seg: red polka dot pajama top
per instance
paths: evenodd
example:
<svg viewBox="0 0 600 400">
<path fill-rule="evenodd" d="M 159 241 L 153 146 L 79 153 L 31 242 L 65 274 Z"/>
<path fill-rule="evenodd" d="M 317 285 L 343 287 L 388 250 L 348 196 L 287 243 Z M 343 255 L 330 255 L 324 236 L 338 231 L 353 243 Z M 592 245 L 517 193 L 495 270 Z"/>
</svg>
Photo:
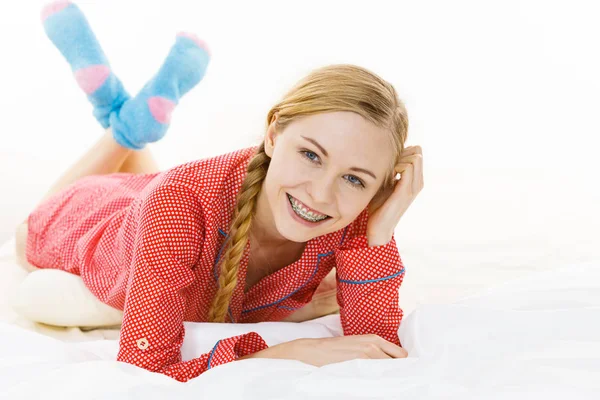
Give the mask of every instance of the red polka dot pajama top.
<svg viewBox="0 0 600 400">
<path fill-rule="evenodd" d="M 250 147 L 215 157 L 189 162 L 158 173 L 144 174 L 117 173 L 84 177 L 43 201 L 28 217 L 27 260 L 37 267 L 60 269 L 80 276 L 90 291 L 103 302 L 124 312 L 119 341 L 118 360 L 170 376 L 179 381 L 187 381 L 214 367 L 268 347 L 260 335 L 253 332 L 219 340 L 210 352 L 188 361 L 182 361 L 181 348 L 184 337 L 184 321 L 206 322 L 208 311 L 217 288 L 217 262 L 221 255 L 235 205 L 235 199 L 246 173 L 246 167 L 257 147 Z M 299 261 L 265 277 L 244 294 L 244 287 L 250 242 L 246 246 L 240 265 L 238 282 L 229 309 L 229 323 L 248 323 L 281 320 L 309 302 L 322 279 L 335 267 L 342 327 L 345 335 L 376 334 L 400 346 L 397 333 L 403 314 L 398 302 L 399 288 L 404 277 L 404 269 L 394 238 L 385 245 L 369 247 L 366 236 L 367 209 L 344 229 L 309 240 Z"/>
</svg>

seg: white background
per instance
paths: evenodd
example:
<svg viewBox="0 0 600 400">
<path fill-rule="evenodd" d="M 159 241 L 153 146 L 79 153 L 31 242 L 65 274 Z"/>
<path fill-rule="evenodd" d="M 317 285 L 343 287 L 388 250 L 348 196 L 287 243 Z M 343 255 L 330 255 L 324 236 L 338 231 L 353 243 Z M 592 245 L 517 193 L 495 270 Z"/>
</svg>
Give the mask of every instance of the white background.
<svg viewBox="0 0 600 400">
<path fill-rule="evenodd" d="M 413 276 L 438 287 L 435 292 L 441 299 L 449 276 L 459 273 L 463 286 L 483 286 L 538 264 L 542 256 L 557 262 L 588 259 L 598 246 L 600 225 L 597 152 L 600 141 L 600 45 L 600 13 L 594 2 L 574 1 L 293 1 L 160 1 L 106 0 L 76 2 L 86 15 L 113 68 L 133 96 L 157 71 L 179 31 L 191 31 L 208 41 L 213 57 L 204 80 L 180 101 L 165 139 L 149 146 L 163 169 L 191 160 L 211 156 L 257 143 L 264 131 L 266 113 L 293 84 L 312 69 L 330 63 L 355 63 L 370 69 L 394 85 L 408 108 L 410 123 L 408 144 L 424 147 L 425 187 L 395 231 L 404 260 L 419 256 L 443 263 L 444 251 L 457 243 L 471 245 L 473 269 L 464 274 L 456 269 L 429 276 L 426 268 L 412 264 Z M 69 66 L 45 35 L 39 16 L 45 1 L 4 2 L 0 7 L 1 91 L 0 192 L 0 243 L 8 239 L 55 179 L 95 142 L 103 130 L 91 114 L 93 108 L 74 80 Z M 482 261 L 510 241 L 512 252 L 504 261 L 505 268 L 481 270 Z"/>
</svg>

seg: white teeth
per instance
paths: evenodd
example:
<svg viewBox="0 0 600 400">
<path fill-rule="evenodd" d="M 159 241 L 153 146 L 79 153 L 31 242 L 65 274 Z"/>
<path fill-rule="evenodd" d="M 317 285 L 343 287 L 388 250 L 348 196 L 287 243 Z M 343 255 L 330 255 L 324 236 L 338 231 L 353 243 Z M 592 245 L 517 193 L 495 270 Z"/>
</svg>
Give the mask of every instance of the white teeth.
<svg viewBox="0 0 600 400">
<path fill-rule="evenodd" d="M 305 214 L 311 217 L 316 218 L 326 217 L 326 215 L 314 213 L 315 212 L 310 211 L 305 207 L 301 205 L 294 199 L 292 199 L 293 202 L 296 206 L 299 209 Z"/>
<path fill-rule="evenodd" d="M 316 214 L 308 210 L 297 202 L 297 201 L 288 194 L 288 198 L 291 204 L 293 209 L 296 213 L 298 215 L 304 219 L 308 220 L 312 222 L 316 222 L 327 218 L 327 215 Z"/>
</svg>

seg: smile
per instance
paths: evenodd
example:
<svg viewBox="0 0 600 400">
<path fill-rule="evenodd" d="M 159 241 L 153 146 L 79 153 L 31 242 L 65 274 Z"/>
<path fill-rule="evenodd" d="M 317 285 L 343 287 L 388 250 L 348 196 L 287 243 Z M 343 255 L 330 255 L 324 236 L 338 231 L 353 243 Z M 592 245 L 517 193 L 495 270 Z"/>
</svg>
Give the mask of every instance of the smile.
<svg viewBox="0 0 600 400">
<path fill-rule="evenodd" d="M 319 222 L 324 220 L 330 218 L 328 215 L 322 214 L 312 210 L 308 208 L 302 203 L 290 195 L 286 193 L 288 197 L 289 202 L 295 214 L 301 218 L 306 221 L 313 222 Z"/>
</svg>

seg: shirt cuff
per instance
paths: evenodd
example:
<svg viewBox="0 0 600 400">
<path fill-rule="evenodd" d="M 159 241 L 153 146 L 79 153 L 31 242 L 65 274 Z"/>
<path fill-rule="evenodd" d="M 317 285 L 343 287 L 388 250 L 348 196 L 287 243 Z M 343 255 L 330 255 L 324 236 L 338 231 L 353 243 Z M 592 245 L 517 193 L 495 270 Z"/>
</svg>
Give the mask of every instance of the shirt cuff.
<svg viewBox="0 0 600 400">
<path fill-rule="evenodd" d="M 231 362 L 250 354 L 260 351 L 269 347 L 261 336 L 255 332 L 250 332 L 248 333 L 221 340 L 216 343 L 209 355 L 207 369 L 209 369 L 225 363 Z"/>
<path fill-rule="evenodd" d="M 353 238 L 335 250 L 336 265 L 338 281 L 345 283 L 358 284 L 376 282 L 393 278 L 404 273 L 404 269 L 400 255 L 394 237 L 385 245 L 375 246 L 369 246 L 367 236 L 365 235 L 360 235 Z"/>
</svg>

